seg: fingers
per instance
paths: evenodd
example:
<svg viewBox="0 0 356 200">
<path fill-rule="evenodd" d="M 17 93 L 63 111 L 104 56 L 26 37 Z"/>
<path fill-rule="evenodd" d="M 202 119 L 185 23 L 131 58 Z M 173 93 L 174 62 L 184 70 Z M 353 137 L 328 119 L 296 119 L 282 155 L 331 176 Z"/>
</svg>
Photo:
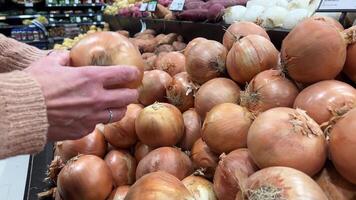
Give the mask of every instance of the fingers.
<svg viewBox="0 0 356 200">
<path fill-rule="evenodd" d="M 138 99 L 138 91 L 135 89 L 128 89 L 124 88 L 122 89 L 118 89 L 104 90 L 102 97 L 105 102 L 106 103 L 102 104 L 103 108 L 118 108 L 125 107 L 130 104 L 132 103 L 136 103 Z"/>
<path fill-rule="evenodd" d="M 96 124 L 102 123 L 104 124 L 116 122 L 121 120 L 124 116 L 126 112 L 127 108 L 125 107 L 121 108 L 111 109 L 107 109 L 105 110 L 98 112 L 100 113 L 95 114 L 95 120 L 97 120 L 97 122 Z M 112 113 L 113 114 L 110 114 L 110 110 Z M 110 115 L 111 115 L 111 119 L 110 120 Z"/>
<path fill-rule="evenodd" d="M 70 56 L 69 51 L 54 51 L 50 53 L 47 58 L 50 59 L 51 59 L 52 62 L 56 63 L 61 66 L 68 66 L 70 62 Z"/>
</svg>

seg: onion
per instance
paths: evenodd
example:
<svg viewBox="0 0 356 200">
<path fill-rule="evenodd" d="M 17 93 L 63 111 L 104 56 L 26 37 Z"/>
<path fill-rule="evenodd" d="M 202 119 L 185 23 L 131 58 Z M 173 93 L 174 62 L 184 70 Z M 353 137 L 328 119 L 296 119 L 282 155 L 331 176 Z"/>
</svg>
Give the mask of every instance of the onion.
<svg viewBox="0 0 356 200">
<path fill-rule="evenodd" d="M 323 170 L 315 179 L 328 198 L 330 200 L 346 200 L 355 199 L 356 197 L 356 185 L 350 183 L 341 176 L 332 165 L 333 164 L 328 164 Z"/>
<path fill-rule="evenodd" d="M 184 133 L 184 124 L 183 117 L 181 113 L 175 106 L 165 103 L 155 103 L 147 107 L 142 110 L 135 122 L 136 132 L 141 142 L 148 145 L 152 147 L 169 146 L 175 145 L 179 142 L 182 137 Z"/>
<path fill-rule="evenodd" d="M 146 53 L 142 54 L 142 56 L 143 60 L 144 58 L 145 65 L 144 70 L 146 71 L 153 70 L 155 62 L 156 62 L 157 56 L 153 53 Z"/>
<path fill-rule="evenodd" d="M 216 196 L 213 189 L 213 184 L 209 181 L 201 177 L 197 176 L 191 175 L 182 180 L 182 182 L 188 190 L 192 193 L 195 198 L 195 200 L 217 200 Z"/>
<path fill-rule="evenodd" d="M 235 5 L 237 6 L 232 6 L 227 8 L 223 16 L 224 22 L 227 24 L 231 24 L 237 21 L 241 21 L 245 13 L 247 8 L 243 6 L 239 5 Z"/>
<path fill-rule="evenodd" d="M 209 80 L 217 77 L 222 76 L 225 71 L 225 64 L 227 53 L 227 49 L 220 43 L 216 41 L 210 40 L 202 40 L 204 41 L 197 42 L 189 51 L 186 55 L 186 70 L 189 75 L 192 79 L 194 81 L 200 84 L 202 84 Z"/>
<path fill-rule="evenodd" d="M 223 45 L 229 50 L 232 48 L 233 44 L 237 41 L 242 37 L 253 34 L 262 36 L 269 40 L 271 40 L 270 39 L 266 31 L 261 27 L 251 22 L 248 22 L 245 21 L 241 22 L 236 22 L 229 26 L 224 35 L 223 40 Z"/>
<path fill-rule="evenodd" d="M 263 71 L 269 69 L 277 67 L 278 61 L 278 51 L 271 42 L 267 39 L 261 36 L 257 35 L 249 35 L 236 42 L 235 42 L 228 54 L 226 64 L 228 72 L 232 79 L 239 83 L 243 84 L 250 81 L 254 76 Z"/>
<path fill-rule="evenodd" d="M 280 199 L 291 200 L 328 200 L 320 187 L 310 177 L 303 173 L 299 171 L 292 168 L 284 167 L 271 167 L 269 168 L 263 169 L 250 176 L 247 180 L 244 190 L 246 191 L 244 198 L 241 198 L 241 192 L 238 196 L 237 200 L 241 200 L 245 199 L 254 200 Z"/>
<path fill-rule="evenodd" d="M 173 76 L 178 73 L 185 71 L 185 57 L 182 53 L 176 52 L 170 52 L 165 54 L 164 53 L 161 57 L 160 55 L 156 60 L 154 69 L 158 69 L 166 72 L 172 76 Z"/>
<path fill-rule="evenodd" d="M 111 150 L 105 157 L 105 161 L 111 170 L 114 181 L 116 187 L 126 185 L 130 185 L 134 183 L 135 182 L 136 162 L 135 158 L 132 157 L 128 152 L 117 150 Z"/>
<path fill-rule="evenodd" d="M 62 199 L 79 200 L 85 199 L 86 200 L 105 200 L 109 196 L 113 186 L 113 180 L 110 169 L 102 159 L 96 156 L 92 155 L 83 155 L 74 158 L 68 162 L 66 166 L 62 169 L 58 176 L 57 187 L 59 193 Z"/>
<path fill-rule="evenodd" d="M 260 168 L 264 168 L 272 166 L 282 166 L 295 168 L 311 176 L 314 175 L 321 170 L 325 162 L 327 153 L 326 144 L 326 140 L 318 124 L 307 115 L 303 110 L 281 107 L 277 108 L 273 108 L 260 114 L 251 125 L 248 134 L 247 145 L 253 159 Z"/>
<path fill-rule="evenodd" d="M 196 200 L 193 196 L 189 191 L 183 184 L 179 179 L 167 173 L 163 172 L 155 172 L 148 174 L 143 177 L 136 182 L 130 189 L 128 193 L 125 198 L 125 200 L 184 200 Z"/>
<path fill-rule="evenodd" d="M 309 11 L 306 9 L 296 9 L 289 11 L 289 12 L 284 19 L 283 24 L 283 28 L 286 29 L 291 29 L 293 28 L 299 23 L 303 20 L 307 18 L 309 15 Z"/>
<path fill-rule="evenodd" d="M 206 41 L 207 39 L 200 37 L 198 37 L 194 39 L 189 42 L 186 47 L 184 51 L 185 58 L 186 57 L 187 57 L 189 53 L 190 49 L 198 43 L 202 41 Z"/>
<path fill-rule="evenodd" d="M 209 81 L 202 85 L 196 94 L 195 99 L 195 109 L 204 120 L 206 113 L 210 111 L 210 109 L 216 105 L 223 103 L 238 103 L 240 95 L 240 89 L 238 85 L 233 81 L 229 79 L 225 78 L 216 78 Z"/>
<path fill-rule="evenodd" d="M 112 145 L 117 148 L 128 148 L 135 144 L 137 140 L 137 136 L 135 130 L 135 121 L 138 115 L 141 111 L 143 109 L 142 105 L 138 104 L 131 104 L 127 106 L 127 110 L 124 117 L 123 117 L 120 121 L 108 124 L 104 126 L 104 132 L 103 132 L 106 140 Z"/>
<path fill-rule="evenodd" d="M 185 129 L 185 131 L 184 135 L 178 145 L 178 146 L 184 150 L 186 150 L 190 151 L 193 146 L 193 145 L 201 136 L 201 127 L 202 123 L 201 118 L 198 113 L 193 109 L 189 109 L 191 110 L 188 110 L 183 113 L 183 117 Z"/>
<path fill-rule="evenodd" d="M 118 187 L 112 191 L 108 199 L 106 200 L 124 200 L 130 188 L 130 186 L 129 186 L 125 185 L 127 186 L 122 186 Z"/>
<path fill-rule="evenodd" d="M 288 5 L 289 10 L 291 10 L 299 8 L 306 8 L 304 9 L 308 8 L 309 5 L 311 1 L 309 0 L 291 0 Z"/>
<path fill-rule="evenodd" d="M 288 13 L 288 11 L 286 8 L 278 6 L 273 6 L 268 8 L 264 11 L 264 12 L 261 17 L 263 21 L 262 24 L 263 27 L 271 28 L 282 27 L 284 19 L 285 19 Z"/>
<path fill-rule="evenodd" d="M 134 153 L 136 161 L 138 162 L 144 157 L 151 151 L 155 148 L 150 147 L 147 145 L 140 142 L 138 142 L 135 147 L 135 155 Z"/>
<path fill-rule="evenodd" d="M 343 82 L 338 81 L 334 80 L 329 80 L 316 83 L 308 87 L 301 91 L 295 100 L 294 105 L 295 108 L 299 108 L 305 110 L 310 117 L 314 119 L 317 123 L 321 124 L 330 120 L 334 117 L 340 116 L 344 114 L 349 110 L 353 108 L 356 104 L 356 90 L 351 86 Z"/>
<path fill-rule="evenodd" d="M 103 158 L 106 153 L 107 144 L 103 135 L 100 131 L 96 128 L 93 132 L 82 138 L 77 140 L 69 140 L 58 142 L 56 144 L 56 154 L 61 158 L 63 162 L 67 162 L 70 159 L 78 155 L 78 154 L 93 155 Z"/>
<path fill-rule="evenodd" d="M 166 88 L 170 83 L 172 81 L 172 77 L 167 73 L 163 71 L 159 70 L 152 70 L 150 71 L 146 71 L 144 72 L 144 76 L 142 81 L 142 85 L 138 88 L 139 94 L 139 102 L 144 105 L 149 105 L 157 101 L 165 101 L 166 92 Z"/>
<path fill-rule="evenodd" d="M 265 7 L 258 5 L 252 5 L 249 7 L 247 7 L 247 9 L 243 18 L 244 21 L 252 22 L 257 24 L 260 25 L 262 24 L 261 16 L 265 10 Z"/>
<path fill-rule="evenodd" d="M 338 172 L 346 179 L 352 183 L 356 184 L 356 162 L 354 158 L 354 154 L 356 150 L 356 131 L 355 133 L 356 127 L 356 107 L 348 112 L 338 121 L 336 123 L 333 127 L 330 134 L 330 138 L 329 147 L 331 155 L 331 158 Z"/>
<path fill-rule="evenodd" d="M 200 138 L 194 144 L 191 151 L 191 158 L 195 167 L 199 169 L 203 172 L 205 177 L 210 178 L 214 176 L 216 166 L 217 166 L 219 160 L 217 155 L 213 153 L 205 142 Z"/>
<path fill-rule="evenodd" d="M 176 41 L 174 42 L 173 42 L 172 46 L 173 46 L 175 51 L 182 51 L 186 48 L 187 44 L 183 42 Z"/>
<path fill-rule="evenodd" d="M 319 15 L 315 15 L 311 17 L 310 18 L 312 19 L 324 21 L 329 24 L 332 25 L 340 31 L 344 31 L 344 28 L 342 24 L 338 21 L 330 17 L 326 16 Z"/>
<path fill-rule="evenodd" d="M 82 66 L 99 65 L 97 66 L 120 65 L 126 65 L 135 66 L 140 72 L 141 78 L 137 81 L 133 83 L 129 83 L 119 87 L 126 87 L 135 88 L 139 86 L 141 82 L 143 75 L 144 67 L 144 63 L 140 53 L 136 47 L 129 41 L 129 39 L 115 32 L 105 32 L 98 32 L 89 34 L 79 41 L 70 51 L 71 65 L 77 67 Z"/>
<path fill-rule="evenodd" d="M 235 196 L 242 188 L 243 190 L 244 183 L 249 176 L 258 170 L 257 166 L 253 162 L 247 149 L 239 149 L 233 151 L 227 155 L 222 155 L 215 173 L 214 179 L 213 184 L 214 182 L 214 190 L 218 198 L 218 199 L 229 200 L 235 200 Z"/>
<path fill-rule="evenodd" d="M 278 107 L 292 107 L 295 99 L 299 92 L 296 86 L 289 80 L 279 71 L 275 70 L 267 70 L 260 73 L 253 78 L 247 86 L 245 91 L 241 93 L 241 105 L 247 108 L 251 111 L 256 114 L 267 110 L 271 108 Z"/>
<path fill-rule="evenodd" d="M 348 46 L 347 51 L 347 57 L 345 65 L 343 69 L 344 73 L 355 83 L 356 83 L 356 48 L 356 44 L 352 44 Z"/>
<path fill-rule="evenodd" d="M 324 80 L 335 78 L 341 71 L 345 62 L 346 56 L 346 44 L 347 44 L 339 30 L 329 23 L 323 20 L 315 19 L 306 19 L 297 25 L 287 36 L 283 41 L 281 51 L 281 61 L 283 66 L 291 78 L 298 82 L 305 83 L 312 83 Z"/>
<path fill-rule="evenodd" d="M 231 103 L 223 103 L 213 107 L 207 114 L 202 128 L 202 138 L 205 143 L 211 148 L 211 150 L 219 154 L 224 153 L 228 153 L 236 149 L 246 147 L 247 143 L 247 134 L 250 126 L 253 120 L 253 115 L 248 111 L 244 108 L 238 105 Z"/>
<path fill-rule="evenodd" d="M 139 163 L 137 167 L 136 174 L 136 178 L 137 180 L 146 174 L 153 172 L 159 171 L 163 171 L 173 175 L 181 180 L 193 173 L 193 166 L 191 161 L 189 157 L 184 153 L 177 148 L 169 147 L 161 147 L 151 151 L 145 156 Z"/>
<path fill-rule="evenodd" d="M 194 95 L 197 89 L 198 89 L 198 85 L 192 82 L 187 72 L 183 72 L 176 74 L 173 78 L 172 82 L 167 86 L 166 91 L 168 102 L 174 105 L 182 112 L 186 111 L 190 108 L 194 107 Z"/>
</svg>

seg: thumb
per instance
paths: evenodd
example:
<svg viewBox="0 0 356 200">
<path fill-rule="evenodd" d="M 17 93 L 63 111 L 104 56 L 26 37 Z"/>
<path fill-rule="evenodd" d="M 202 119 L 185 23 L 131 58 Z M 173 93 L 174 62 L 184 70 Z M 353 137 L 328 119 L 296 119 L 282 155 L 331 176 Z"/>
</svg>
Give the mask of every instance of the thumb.
<svg viewBox="0 0 356 200">
<path fill-rule="evenodd" d="M 56 51 L 51 52 L 48 56 L 51 60 L 61 66 L 69 66 L 70 62 L 70 55 L 69 51 L 63 50 L 59 50 L 61 51 L 56 50 Z"/>
</svg>

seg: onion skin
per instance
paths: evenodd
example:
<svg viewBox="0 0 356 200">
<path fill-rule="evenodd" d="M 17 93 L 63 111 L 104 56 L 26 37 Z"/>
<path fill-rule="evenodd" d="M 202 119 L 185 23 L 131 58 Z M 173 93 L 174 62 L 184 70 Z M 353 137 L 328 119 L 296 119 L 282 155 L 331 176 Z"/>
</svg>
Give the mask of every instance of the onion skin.
<svg viewBox="0 0 356 200">
<path fill-rule="evenodd" d="M 265 30 L 265 29 L 259 26 L 254 23 L 245 21 L 241 21 L 243 22 L 235 22 L 229 26 L 225 33 L 223 37 L 223 45 L 228 49 L 226 50 L 230 50 L 235 42 L 242 37 L 246 37 L 245 36 L 254 34 L 255 35 L 259 35 L 264 37 L 269 40 L 271 39 Z"/>
<path fill-rule="evenodd" d="M 102 158 L 106 155 L 107 144 L 103 135 L 97 128 L 93 132 L 82 138 L 77 140 L 69 140 L 58 142 L 56 144 L 56 151 L 57 155 L 61 158 L 63 162 L 67 162 L 70 159 L 78 155 L 78 154 L 91 155 L 95 155 Z"/>
<path fill-rule="evenodd" d="M 190 108 L 194 107 L 194 95 L 198 87 L 197 84 L 193 83 L 190 78 L 188 74 L 186 72 L 182 72 L 177 74 L 173 77 L 173 78 L 171 83 L 167 86 L 166 91 L 168 102 L 174 105 L 182 112 L 186 111 Z"/>
<path fill-rule="evenodd" d="M 153 70 L 155 62 L 156 62 L 157 56 L 153 53 L 143 53 L 142 56 L 143 60 L 144 58 L 145 65 L 144 70 L 147 71 Z"/>
<path fill-rule="evenodd" d="M 139 51 L 136 46 L 130 42 L 128 38 L 119 34 L 120 33 L 104 31 L 89 34 L 79 41 L 70 51 L 71 65 L 75 67 L 96 65 L 100 66 L 119 65 L 128 65 L 137 67 L 140 76 L 139 81 L 131 83 L 126 84 L 121 87 L 137 88 L 141 83 L 143 76 L 144 66 L 144 62 Z"/>
<path fill-rule="evenodd" d="M 136 160 L 127 152 L 118 150 L 111 150 L 105 157 L 105 161 L 111 170 L 114 181 L 116 187 L 126 185 L 130 185 L 134 183 L 135 181 L 136 166 L 137 166 Z"/>
<path fill-rule="evenodd" d="M 308 115 L 312 118 L 319 124 L 327 122 L 333 118 L 343 114 L 349 110 L 356 105 L 356 90 L 352 86 L 340 81 L 332 80 L 327 80 L 316 83 L 302 90 L 296 98 L 294 103 L 294 107 L 302 109 L 306 111 Z"/>
<path fill-rule="evenodd" d="M 293 107 L 293 103 L 299 92 L 297 87 L 293 83 L 293 82 L 284 77 L 284 76 L 280 71 L 274 70 L 267 70 L 258 74 L 252 79 L 244 92 L 241 92 L 241 101 L 240 105 L 245 107 L 255 114 L 262 112 L 275 107 Z"/>
<path fill-rule="evenodd" d="M 219 159 L 217 155 L 211 151 L 207 144 L 200 138 L 194 144 L 191 151 L 191 159 L 196 168 L 201 168 L 205 169 L 204 174 L 205 177 L 210 178 L 214 176 L 215 170 L 218 164 Z"/>
<path fill-rule="evenodd" d="M 341 71 L 345 62 L 346 56 L 346 43 L 339 30 L 335 28 L 335 26 L 323 20 L 313 19 L 306 19 L 298 24 L 287 36 L 283 41 L 281 51 L 281 62 L 290 77 L 296 81 L 302 83 L 313 83 L 324 80 L 329 80 L 335 78 Z"/>
<path fill-rule="evenodd" d="M 135 129 L 135 121 L 139 113 L 140 113 L 143 108 L 143 106 L 139 104 L 131 104 L 127 106 L 127 110 L 125 115 L 120 121 L 105 125 L 104 128 L 104 135 L 106 140 L 112 145 L 117 148 L 128 148 L 135 144 L 137 140 L 137 137 Z"/>
<path fill-rule="evenodd" d="M 210 40 L 205 40 L 198 42 L 188 51 L 190 52 L 186 54 L 186 70 L 189 75 L 193 81 L 199 83 L 197 84 L 202 84 L 212 79 L 223 75 L 226 70 L 225 66 L 227 53 L 228 53 L 227 49 L 220 43 L 216 41 Z"/>
<path fill-rule="evenodd" d="M 238 105 L 231 103 L 225 103 L 214 106 L 207 114 L 202 128 L 202 138 L 205 143 L 210 147 L 212 151 L 219 154 L 224 153 L 228 153 L 236 149 L 241 148 L 247 147 L 247 134 L 250 127 L 253 121 L 253 115 L 246 109 Z"/>
<path fill-rule="evenodd" d="M 246 182 L 245 187 L 246 194 L 245 198 L 241 198 L 241 192 L 238 196 L 237 200 L 241 200 L 245 199 L 256 200 L 261 199 L 262 195 L 266 199 L 274 199 L 297 200 L 328 200 L 320 187 L 310 177 L 303 173 L 299 171 L 292 168 L 284 167 L 268 167 L 270 168 L 263 169 L 255 173 L 248 178 Z"/>
<path fill-rule="evenodd" d="M 325 22 L 330 24 L 331 25 L 332 25 L 337 29 L 340 31 L 344 31 L 344 28 L 342 24 L 336 20 L 330 17 L 324 16 L 311 16 L 310 18 L 312 19 L 325 21 Z"/>
<path fill-rule="evenodd" d="M 138 162 L 150 152 L 155 148 L 150 147 L 147 145 L 140 142 L 138 142 L 135 147 L 135 155 L 134 153 L 136 161 Z"/>
<path fill-rule="evenodd" d="M 198 43 L 202 41 L 206 41 L 207 39 L 200 37 L 198 37 L 194 39 L 189 42 L 184 50 L 184 54 L 186 58 L 187 57 L 189 53 L 190 49 Z"/>
<path fill-rule="evenodd" d="M 194 195 L 195 199 L 196 200 L 217 200 L 217 198 L 214 192 L 213 188 L 213 184 L 209 181 L 201 177 L 197 176 L 191 175 L 182 180 L 182 182 L 189 191 Z"/>
<path fill-rule="evenodd" d="M 345 65 L 343 70 L 346 75 L 355 83 L 356 83 L 356 57 L 355 59 L 356 51 L 356 47 L 355 42 L 354 44 L 350 44 L 347 49 L 347 57 Z"/>
<path fill-rule="evenodd" d="M 229 79 L 225 78 L 215 78 L 203 84 L 197 92 L 195 98 L 195 108 L 199 115 L 204 119 L 207 112 L 208 112 L 216 105 L 223 103 L 238 103 L 240 96 L 240 89 L 238 85 L 233 81 Z"/>
<path fill-rule="evenodd" d="M 130 188 L 130 186 L 129 186 L 125 185 L 127 186 L 122 186 L 118 187 L 112 191 L 108 199 L 106 200 L 124 200 Z"/>
<path fill-rule="evenodd" d="M 311 176 L 312 176 L 321 170 L 326 160 L 327 152 L 326 140 L 318 124 L 308 116 L 301 110 L 297 110 L 290 108 L 281 107 L 277 108 L 273 108 L 260 114 L 254 121 L 251 126 L 248 133 L 247 145 L 254 161 L 261 169 L 264 168 L 274 166 L 282 166 L 295 168 Z"/>
<path fill-rule="evenodd" d="M 265 70 L 277 67 L 278 63 L 278 56 L 279 52 L 269 40 L 262 36 L 258 35 L 249 35 L 236 42 L 235 42 L 228 54 L 226 61 L 226 65 L 228 73 L 232 79 L 239 83 L 244 84 L 247 82 L 251 81 L 252 78 L 259 73 Z"/>
<path fill-rule="evenodd" d="M 218 199 L 231 200 L 235 200 L 235 195 L 243 188 L 244 184 L 248 177 L 257 171 L 258 169 L 256 165 L 253 161 L 247 149 L 242 148 L 242 149 L 235 150 L 227 155 L 223 155 L 220 160 L 214 176 L 214 190 L 218 198 Z"/>
<path fill-rule="evenodd" d="M 196 200 L 193 196 L 189 191 L 183 184 L 179 179 L 167 173 L 159 171 L 161 172 L 154 172 L 146 175 L 137 181 L 130 189 L 125 198 L 125 200 L 144 200 L 142 199 L 149 200 Z"/>
<path fill-rule="evenodd" d="M 356 150 L 356 131 L 355 133 L 356 127 L 356 107 L 348 112 L 338 121 L 336 123 L 333 127 L 330 133 L 329 149 L 331 155 L 331 159 L 335 167 L 340 174 L 346 179 L 350 182 L 356 184 L 356 162 L 354 158 L 354 154 Z"/>
<path fill-rule="evenodd" d="M 137 180 L 146 174 L 153 172 L 159 171 L 163 171 L 173 175 L 181 180 L 193 173 L 193 165 L 189 157 L 184 153 L 177 148 L 169 147 L 162 147 L 154 150 L 147 154 L 139 163 L 136 170 L 136 178 Z"/>
<path fill-rule="evenodd" d="M 166 87 L 171 83 L 172 79 L 172 77 L 167 73 L 163 71 L 159 70 L 152 70 L 150 71 L 146 71 L 144 72 L 144 76 L 142 81 L 142 85 L 138 88 L 139 94 L 139 102 L 144 105 L 146 106 L 151 104 L 157 101 L 161 102 L 165 102 L 166 100 L 165 95 L 166 97 Z"/>
<path fill-rule="evenodd" d="M 188 152 L 192 148 L 194 143 L 201 137 L 201 130 L 202 122 L 201 118 L 194 108 L 186 111 L 182 114 L 183 116 L 185 131 L 184 135 L 178 145 L 178 146 L 184 150 L 188 150 Z"/>
<path fill-rule="evenodd" d="M 161 70 L 166 72 L 172 76 L 185 71 L 185 57 L 182 53 L 176 52 L 168 52 L 168 53 L 158 57 L 156 60 L 154 68 L 155 69 Z"/>
<path fill-rule="evenodd" d="M 346 200 L 355 199 L 356 197 L 356 185 L 352 184 L 342 177 L 330 163 L 328 163 L 321 173 L 315 178 L 315 180 L 324 192 L 326 196 L 327 196 L 329 200 Z"/>
<path fill-rule="evenodd" d="M 182 137 L 184 133 L 184 124 L 183 117 L 180 111 L 174 106 L 170 104 L 164 103 L 155 103 L 143 109 L 139 115 L 135 122 L 136 132 L 141 142 L 149 146 L 153 147 L 170 146 L 174 145 L 178 143 Z"/>
<path fill-rule="evenodd" d="M 110 169 L 102 159 L 96 156 L 92 155 L 83 155 L 69 161 L 65 167 L 61 171 L 58 176 L 57 187 L 59 193 L 62 199 L 79 200 L 85 199 L 86 200 L 105 200 L 110 194 L 112 190 L 113 184 L 113 180 Z"/>
</svg>

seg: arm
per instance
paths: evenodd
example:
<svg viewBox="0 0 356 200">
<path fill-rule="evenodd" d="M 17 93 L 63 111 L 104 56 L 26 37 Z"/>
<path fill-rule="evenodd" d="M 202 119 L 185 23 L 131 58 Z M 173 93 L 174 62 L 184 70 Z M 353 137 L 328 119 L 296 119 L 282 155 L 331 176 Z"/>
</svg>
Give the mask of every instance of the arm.
<svg viewBox="0 0 356 200">
<path fill-rule="evenodd" d="M 48 52 L 49 51 L 44 51 L 26 44 L 17 41 L 0 34 L 0 73 L 3 72 L 9 72 L 15 70 L 21 70 L 28 67 L 32 62 L 36 61 L 40 58 L 45 57 Z"/>
</svg>

